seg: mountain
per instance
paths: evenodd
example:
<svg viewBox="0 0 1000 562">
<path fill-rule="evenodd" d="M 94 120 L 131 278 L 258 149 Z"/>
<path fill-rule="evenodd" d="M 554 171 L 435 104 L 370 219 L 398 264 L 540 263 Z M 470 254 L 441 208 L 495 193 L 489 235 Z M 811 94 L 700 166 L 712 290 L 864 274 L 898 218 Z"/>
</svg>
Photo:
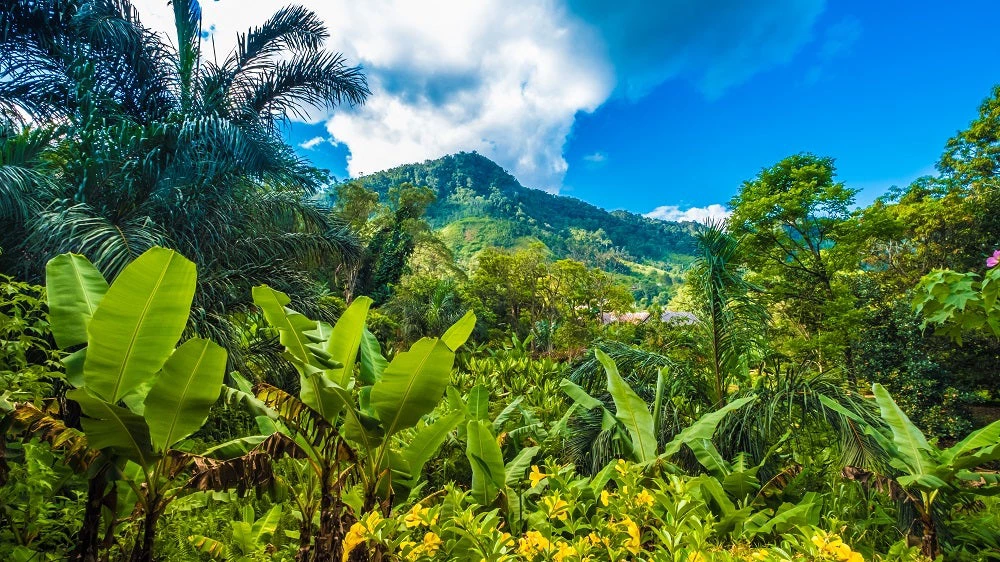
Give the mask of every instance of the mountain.
<svg viewBox="0 0 1000 562">
<path fill-rule="evenodd" d="M 489 159 L 475 152 L 462 152 L 434 160 L 405 165 L 361 177 L 357 181 L 385 196 L 390 188 L 403 183 L 429 187 L 436 192 L 437 200 L 428 210 L 428 220 L 455 253 L 458 261 L 466 263 L 481 249 L 488 246 L 519 247 L 537 240 L 546 245 L 556 258 L 571 257 L 601 268 L 636 278 L 645 278 L 660 286 L 676 281 L 682 268 L 693 259 L 696 247 L 693 235 L 698 227 L 694 223 L 666 222 L 619 210 L 610 212 L 573 197 L 562 196 L 524 187 L 511 174 Z"/>
</svg>

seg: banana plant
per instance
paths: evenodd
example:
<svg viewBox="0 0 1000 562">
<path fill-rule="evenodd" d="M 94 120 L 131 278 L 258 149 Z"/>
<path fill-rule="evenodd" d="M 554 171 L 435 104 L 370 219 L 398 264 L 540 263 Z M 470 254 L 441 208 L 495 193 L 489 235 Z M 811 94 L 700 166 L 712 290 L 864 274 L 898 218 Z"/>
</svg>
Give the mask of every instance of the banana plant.
<svg viewBox="0 0 1000 562">
<path fill-rule="evenodd" d="M 232 521 L 229 539 L 225 542 L 201 535 L 192 535 L 187 538 L 196 550 L 216 560 L 230 560 L 236 562 L 249 562 L 260 558 L 254 556 L 262 553 L 269 547 L 269 543 L 277 529 L 281 519 L 282 509 L 280 505 L 275 505 L 259 519 L 255 517 L 254 509 L 249 506 L 244 506 L 240 514 L 242 519 Z"/>
<path fill-rule="evenodd" d="M 489 418 L 489 391 L 484 385 L 477 385 L 471 389 L 467 400 L 460 410 L 465 418 L 466 455 L 472 470 L 470 497 L 481 506 L 491 506 L 498 503 L 509 523 L 515 528 L 521 523 L 521 498 L 515 488 L 517 483 L 522 480 L 532 461 L 541 448 L 537 446 L 523 447 L 510 461 L 505 463 L 503 452 L 498 442 L 497 434 L 519 403 L 517 398 L 493 419 Z"/>
<path fill-rule="evenodd" d="M 934 515 L 936 501 L 944 494 L 990 495 L 1000 494 L 1000 477 L 995 473 L 975 470 L 985 464 L 1000 459 L 1000 420 L 971 433 L 953 446 L 943 449 L 928 441 L 926 437 L 910 420 L 882 385 L 875 383 L 873 387 L 874 398 L 879 407 L 882 420 L 889 426 L 887 431 L 873 427 L 858 416 L 830 400 L 823 399 L 825 405 L 853 421 L 875 440 L 881 449 L 888 454 L 890 466 L 898 472 L 889 476 L 893 477 L 917 512 L 922 529 L 921 553 L 934 559 L 939 553 L 937 526 Z"/>
<path fill-rule="evenodd" d="M 170 502 L 185 490 L 172 482 L 193 463 L 193 456 L 177 451 L 176 446 L 202 426 L 220 394 L 227 357 L 226 350 L 207 340 L 192 337 L 176 348 L 186 326 L 196 282 L 195 265 L 174 251 L 154 246 L 128 265 L 110 285 L 85 257 L 73 254 L 59 255 L 47 264 L 47 287 L 53 334 L 59 347 L 72 352 L 64 359 L 68 382 L 76 388 L 65 395 L 80 406 L 82 433 L 74 432 L 28 405 L 19 405 L 14 417 L 38 429 L 57 430 L 68 439 L 65 447 L 76 459 L 86 457 L 90 465 L 100 460 L 100 471 L 123 478 L 137 498 L 136 513 L 142 515 L 139 537 L 132 550 L 131 560 L 151 560 L 156 523 Z"/>
<path fill-rule="evenodd" d="M 614 429 L 621 435 L 625 436 L 631 460 L 645 465 L 664 464 L 671 457 L 679 452 L 683 445 L 698 439 L 710 439 L 726 415 L 754 401 L 755 397 L 745 397 L 731 402 L 714 411 L 704 415 L 661 447 L 657 441 L 659 412 L 666 374 L 664 370 L 660 370 L 657 391 L 652 410 L 621 376 L 615 363 L 608 355 L 599 349 L 595 349 L 595 355 L 605 369 L 607 380 L 607 389 L 615 405 L 615 412 L 611 412 L 602 402 L 568 379 L 562 380 L 561 387 L 579 407 L 588 410 L 600 409 L 603 429 Z"/>
<path fill-rule="evenodd" d="M 686 443 L 707 473 L 692 480 L 709 506 L 718 517 L 714 527 L 717 533 L 748 539 L 774 532 L 783 533 L 796 526 L 818 523 L 820 505 L 817 494 L 809 491 L 797 504 L 783 503 L 775 507 L 768 507 L 764 501 L 769 493 L 779 489 L 789 476 L 799 473 L 799 466 L 788 467 L 763 484 L 756 476 L 768 458 L 786 439 L 779 440 L 757 465 L 749 465 L 744 454 L 738 455 L 732 463 L 724 458 L 709 439 L 692 439 Z"/>
<path fill-rule="evenodd" d="M 364 325 L 372 300 L 364 296 L 354 300 L 334 326 L 312 320 L 288 307 L 288 296 L 265 285 L 253 288 L 254 300 L 286 349 L 285 356 L 300 374 L 301 389 L 298 398 L 263 383 L 256 386 L 256 399 L 271 411 L 277 431 L 287 434 L 298 446 L 299 455 L 310 464 L 321 504 L 302 503 L 299 560 L 326 560 L 339 555 L 343 526 L 361 512 L 379 508 L 387 517 L 398 494 L 405 495 L 413 487 L 422 467 L 462 418 L 450 414 L 420 428 L 406 444 L 399 438 L 402 432 L 414 428 L 439 404 L 449 383 L 457 349 L 466 342 L 475 325 L 476 318 L 470 311 L 439 338 L 423 338 L 388 362 L 382 355 L 379 343 Z M 319 516 L 319 529 L 314 537 L 313 517 Z"/>
</svg>

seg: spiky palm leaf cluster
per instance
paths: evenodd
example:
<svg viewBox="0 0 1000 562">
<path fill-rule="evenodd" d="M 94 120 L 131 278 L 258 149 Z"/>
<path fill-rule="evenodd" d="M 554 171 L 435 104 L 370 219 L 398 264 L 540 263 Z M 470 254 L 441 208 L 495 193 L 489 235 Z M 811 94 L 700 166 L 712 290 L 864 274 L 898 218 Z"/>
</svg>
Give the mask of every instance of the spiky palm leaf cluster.
<svg viewBox="0 0 1000 562">
<path fill-rule="evenodd" d="M 173 0 L 176 34 L 170 40 L 144 27 L 135 8 L 126 0 L 1 0 L 0 27 L 0 216 L 9 227 L 0 235 L 0 269 L 38 280 L 46 260 L 68 250 L 86 255 L 110 278 L 150 246 L 159 245 L 174 248 L 198 263 L 200 276 L 191 329 L 227 345 L 239 340 L 231 316 L 250 311 L 250 287 L 266 283 L 297 297 L 299 307 L 318 316 L 313 278 L 308 272 L 357 257 L 360 245 L 350 231 L 306 199 L 327 181 L 325 175 L 294 154 L 280 136 L 280 122 L 323 108 L 363 103 L 370 92 L 360 68 L 347 66 L 343 56 L 322 49 L 328 31 L 314 13 L 301 7 L 284 7 L 263 24 L 240 35 L 232 52 L 222 62 L 206 60 L 202 53 L 201 11 L 197 0 Z"/>
</svg>

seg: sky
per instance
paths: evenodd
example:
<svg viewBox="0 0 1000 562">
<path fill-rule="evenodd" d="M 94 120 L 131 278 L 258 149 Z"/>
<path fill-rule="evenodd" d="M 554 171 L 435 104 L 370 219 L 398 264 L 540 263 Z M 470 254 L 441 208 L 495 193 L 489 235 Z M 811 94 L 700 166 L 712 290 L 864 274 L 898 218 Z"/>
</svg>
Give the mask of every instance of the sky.
<svg viewBox="0 0 1000 562">
<path fill-rule="evenodd" d="M 1000 79 L 1000 46 L 994 33 L 1000 5 L 993 0 L 835 0 L 617 0 L 612 3 L 589 0 L 299 0 L 326 21 L 332 35 L 326 46 L 364 68 L 373 94 L 363 106 L 312 111 L 308 122 L 291 122 L 284 128 L 288 139 L 302 155 L 342 179 L 464 150 L 484 153 L 517 177 L 523 185 L 575 197 L 608 209 L 622 209 L 675 221 L 723 215 L 742 182 L 790 154 L 806 151 L 836 158 L 839 179 L 859 191 L 858 202 L 865 205 L 894 185 L 904 186 L 921 175 L 931 174 L 946 140 L 975 118 L 978 106 Z M 265 0 L 202 0 L 205 34 L 220 54 L 232 48 L 236 34 L 263 22 L 285 2 Z M 147 25 L 166 32 L 173 20 L 166 0 L 133 0 Z"/>
</svg>

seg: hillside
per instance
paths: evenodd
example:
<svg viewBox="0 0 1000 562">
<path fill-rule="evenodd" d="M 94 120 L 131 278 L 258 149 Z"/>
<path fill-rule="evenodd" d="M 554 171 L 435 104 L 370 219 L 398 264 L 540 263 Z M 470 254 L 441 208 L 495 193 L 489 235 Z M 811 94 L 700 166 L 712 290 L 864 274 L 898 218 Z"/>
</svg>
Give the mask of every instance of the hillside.
<svg viewBox="0 0 1000 562">
<path fill-rule="evenodd" d="M 670 223 L 623 211 L 607 211 L 575 198 L 556 195 L 524 187 L 511 174 L 489 159 L 477 153 L 462 152 L 417 164 L 404 165 L 360 178 L 359 182 L 383 195 L 392 187 L 405 182 L 435 189 L 438 199 L 427 213 L 432 225 L 455 252 L 459 261 L 467 261 L 482 248 L 488 246 L 515 247 L 537 240 L 545 244 L 556 257 L 572 257 L 606 269 L 634 275 L 648 274 L 650 266 L 659 271 L 675 270 L 690 261 L 695 250 L 693 235 L 696 226 L 691 223 Z"/>
</svg>

